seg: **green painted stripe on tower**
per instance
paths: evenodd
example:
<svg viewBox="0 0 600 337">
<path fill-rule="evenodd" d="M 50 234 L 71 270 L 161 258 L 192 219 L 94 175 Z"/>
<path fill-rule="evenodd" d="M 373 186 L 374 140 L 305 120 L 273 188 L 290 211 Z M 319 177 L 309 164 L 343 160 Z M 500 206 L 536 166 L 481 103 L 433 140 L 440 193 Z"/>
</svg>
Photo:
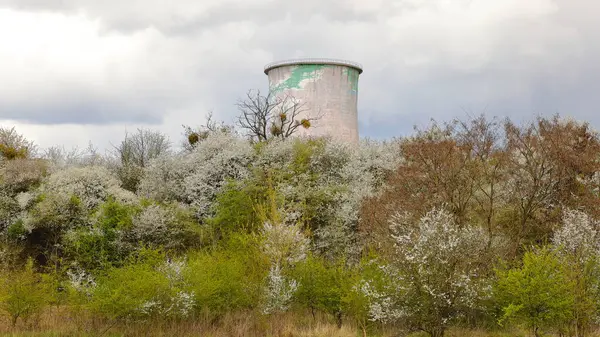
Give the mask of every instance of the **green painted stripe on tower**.
<svg viewBox="0 0 600 337">
<path fill-rule="evenodd" d="M 301 89 L 300 83 L 306 80 L 310 80 L 314 79 L 318 77 L 318 71 L 332 66 L 326 65 L 319 65 L 316 64 L 312 65 L 299 65 L 294 67 L 291 72 L 290 76 L 286 80 L 281 83 L 277 85 L 272 87 L 271 90 L 274 94 L 284 90 L 291 89 Z"/>
</svg>

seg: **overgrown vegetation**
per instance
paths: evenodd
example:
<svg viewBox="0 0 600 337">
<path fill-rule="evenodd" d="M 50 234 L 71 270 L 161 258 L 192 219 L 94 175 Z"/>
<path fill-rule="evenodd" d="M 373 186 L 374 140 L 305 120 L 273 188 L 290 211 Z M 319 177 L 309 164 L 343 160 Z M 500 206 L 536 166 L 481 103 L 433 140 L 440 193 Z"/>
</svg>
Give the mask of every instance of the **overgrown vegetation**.
<svg viewBox="0 0 600 337">
<path fill-rule="evenodd" d="M 2 333 L 25 331 L 77 335 L 95 334 L 188 335 L 202 331 L 207 335 L 382 336 L 405 334 L 440 336 L 477 335 L 592 336 L 600 325 L 600 207 L 600 137 L 589 125 L 556 117 L 522 125 L 480 117 L 472 120 L 433 125 L 408 137 L 382 142 L 364 140 L 358 145 L 337 143 L 331 140 L 268 136 L 244 138 L 231 126 L 210 121 L 197 130 L 186 127 L 183 151 L 172 150 L 170 141 L 159 132 L 141 130 L 123 141 L 115 153 L 100 155 L 94 149 L 69 151 L 56 147 L 41 151 L 13 129 L 0 130 L 0 308 L 5 319 L 0 326 Z"/>
</svg>

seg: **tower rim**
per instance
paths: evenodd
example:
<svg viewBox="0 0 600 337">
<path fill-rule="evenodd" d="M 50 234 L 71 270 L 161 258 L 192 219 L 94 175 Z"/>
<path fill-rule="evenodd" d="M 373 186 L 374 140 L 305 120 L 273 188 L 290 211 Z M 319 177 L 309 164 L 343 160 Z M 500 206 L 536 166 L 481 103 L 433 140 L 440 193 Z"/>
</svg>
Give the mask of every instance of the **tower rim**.
<svg viewBox="0 0 600 337">
<path fill-rule="evenodd" d="M 293 59 L 283 60 L 272 62 L 268 64 L 264 67 L 264 73 L 268 76 L 269 71 L 276 68 L 285 66 L 296 65 L 331 65 L 344 66 L 356 69 L 360 75 L 363 71 L 362 65 L 356 62 L 341 59 L 323 58 L 302 58 L 300 59 Z"/>
</svg>

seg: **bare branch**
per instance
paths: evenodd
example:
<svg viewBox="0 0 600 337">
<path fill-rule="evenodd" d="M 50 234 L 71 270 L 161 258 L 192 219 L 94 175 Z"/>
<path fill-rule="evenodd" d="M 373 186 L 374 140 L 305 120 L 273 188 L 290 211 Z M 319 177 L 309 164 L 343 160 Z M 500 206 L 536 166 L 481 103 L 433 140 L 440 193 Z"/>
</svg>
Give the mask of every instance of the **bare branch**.
<svg viewBox="0 0 600 337">
<path fill-rule="evenodd" d="M 308 128 L 312 127 L 312 122 L 320 118 L 320 116 L 314 117 L 309 116 L 303 117 L 308 110 L 305 103 L 301 102 L 289 94 L 277 95 L 273 95 L 270 91 L 266 96 L 262 96 L 258 90 L 255 91 L 251 90 L 246 93 L 246 99 L 237 101 L 236 105 L 241 114 L 237 116 L 237 125 L 246 131 L 250 138 L 260 142 L 268 140 L 272 138 L 288 138 L 298 131 L 299 127 Z"/>
</svg>

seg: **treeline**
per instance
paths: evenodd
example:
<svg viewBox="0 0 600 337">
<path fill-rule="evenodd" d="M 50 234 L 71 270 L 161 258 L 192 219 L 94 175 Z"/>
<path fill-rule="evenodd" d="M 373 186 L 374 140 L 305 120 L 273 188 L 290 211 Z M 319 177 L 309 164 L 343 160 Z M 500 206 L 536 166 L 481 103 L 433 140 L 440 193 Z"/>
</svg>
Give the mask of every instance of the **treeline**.
<svg viewBox="0 0 600 337">
<path fill-rule="evenodd" d="M 357 146 L 337 143 L 329 139 L 299 139 L 276 133 L 248 139 L 232 126 L 210 122 L 197 129 L 186 127 L 182 151 L 176 151 L 165 135 L 144 129 L 126 137 L 109 155 L 100 155 L 95 150 L 69 152 L 57 147 L 41 150 L 12 129 L 0 129 L 1 178 L 0 209 L 0 262 L 2 266 L 0 305 L 13 325 L 27 326 L 51 307 L 61 307 L 67 315 L 91 318 L 113 324 L 162 320 L 188 322 L 202 319 L 216 325 L 232 312 L 268 318 L 291 313 L 314 320 L 322 317 L 339 327 L 354 326 L 365 335 L 420 331 L 440 337 L 452 328 L 498 331 L 525 331 L 538 337 L 548 332 L 565 336 L 590 336 L 598 326 L 600 297 L 598 215 L 600 196 L 600 137 L 587 124 L 559 118 L 539 118 L 526 126 L 482 117 L 442 124 L 434 123 L 410 136 L 383 142 L 364 140 Z"/>
</svg>

